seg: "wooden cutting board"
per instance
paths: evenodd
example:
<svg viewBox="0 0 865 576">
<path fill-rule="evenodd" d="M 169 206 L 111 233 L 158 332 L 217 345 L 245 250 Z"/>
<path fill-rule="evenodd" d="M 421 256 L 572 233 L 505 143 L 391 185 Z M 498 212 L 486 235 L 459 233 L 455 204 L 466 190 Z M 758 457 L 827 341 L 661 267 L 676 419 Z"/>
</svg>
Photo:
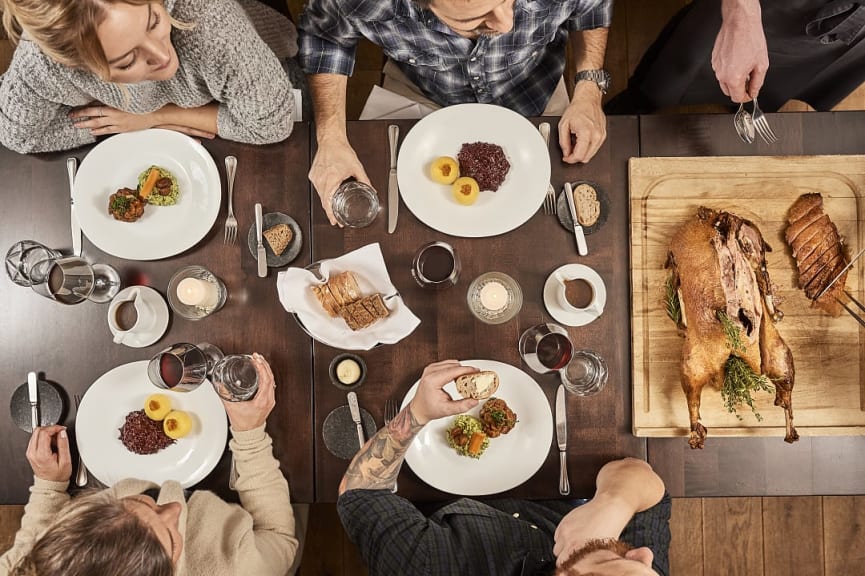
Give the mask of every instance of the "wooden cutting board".
<svg viewBox="0 0 865 576">
<path fill-rule="evenodd" d="M 777 286 L 785 316 L 776 327 L 793 352 L 795 371 L 793 397 L 794 423 L 801 435 L 859 435 L 865 433 L 865 330 L 847 313 L 837 319 L 810 308 L 810 302 L 796 286 L 795 262 L 783 238 L 788 209 L 801 194 L 820 191 L 824 198 L 824 209 L 847 242 L 851 257 L 865 245 L 865 156 L 798 156 L 774 157 L 631 158 L 630 163 L 630 191 L 632 294 L 633 425 L 635 435 L 659 437 L 688 435 L 689 427 L 687 406 L 680 382 L 682 338 L 664 310 L 664 286 L 669 273 L 664 268 L 671 236 L 681 223 L 694 216 L 699 205 L 737 214 L 756 223 L 773 251 L 767 254 L 770 278 Z M 784 410 L 773 406 L 774 394 L 759 393 L 755 406 L 764 419 L 759 423 L 746 406 L 738 411 L 742 421 L 725 410 L 718 389 L 707 387 L 702 391 L 701 420 L 708 429 L 707 442 L 714 436 L 784 436 Z M 865 255 L 849 274 L 846 288 L 863 304 Z"/>
</svg>

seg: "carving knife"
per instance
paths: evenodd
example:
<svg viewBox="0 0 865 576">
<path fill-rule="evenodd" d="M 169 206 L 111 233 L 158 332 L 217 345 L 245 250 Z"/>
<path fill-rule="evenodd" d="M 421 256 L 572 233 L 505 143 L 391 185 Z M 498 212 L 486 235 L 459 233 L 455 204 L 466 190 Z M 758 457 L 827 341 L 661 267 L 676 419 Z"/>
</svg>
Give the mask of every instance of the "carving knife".
<svg viewBox="0 0 865 576">
<path fill-rule="evenodd" d="M 572 187 L 570 183 L 566 182 L 564 186 L 565 193 L 568 206 L 573 222 L 574 232 L 576 240 L 578 254 L 582 256 L 587 255 L 588 251 L 584 232 L 578 220 L 574 200 Z"/>
<path fill-rule="evenodd" d="M 817 300 L 826 293 L 843 274 L 852 267 L 855 262 L 865 253 L 865 248 L 861 249 L 841 271 L 833 278 L 831 282 L 824 287 L 821 291 L 813 300 Z"/>
<path fill-rule="evenodd" d="M 348 393 L 347 398 L 352 420 L 353 420 L 356 426 L 359 446 L 362 449 L 365 443 L 364 434 L 361 419 L 361 415 L 356 394 L 354 391 Z"/>
<path fill-rule="evenodd" d="M 32 371 L 28 373 L 28 393 L 31 410 L 31 426 L 34 431 L 39 426 L 40 422 L 38 406 L 38 384 L 36 372 Z"/>
<path fill-rule="evenodd" d="M 388 185 L 388 224 L 387 233 L 392 234 L 395 230 L 398 218 L 399 200 L 399 192 L 397 174 L 397 147 L 399 135 L 399 126 L 391 124 L 388 128 L 388 136 L 390 155 L 390 167 Z"/>
<path fill-rule="evenodd" d="M 565 390 L 564 386 L 560 384 L 558 388 L 556 396 L 555 415 L 556 434 L 560 458 L 560 469 L 559 490 L 561 495 L 568 495 L 570 490 L 567 467 L 567 424 Z"/>
<path fill-rule="evenodd" d="M 255 203 L 256 234 L 257 248 L 256 247 L 257 261 L 257 268 L 258 276 L 263 278 L 267 276 L 267 270 L 266 253 L 263 244 L 262 233 L 263 235 L 263 224 L 262 207 L 260 203 Z"/>
<path fill-rule="evenodd" d="M 71 157 L 66 160 L 68 180 L 70 195 L 70 207 L 72 243 L 73 254 L 80 257 L 82 253 L 82 235 L 80 225 L 76 215 L 74 203 L 74 182 L 77 166 L 77 158 Z"/>
</svg>

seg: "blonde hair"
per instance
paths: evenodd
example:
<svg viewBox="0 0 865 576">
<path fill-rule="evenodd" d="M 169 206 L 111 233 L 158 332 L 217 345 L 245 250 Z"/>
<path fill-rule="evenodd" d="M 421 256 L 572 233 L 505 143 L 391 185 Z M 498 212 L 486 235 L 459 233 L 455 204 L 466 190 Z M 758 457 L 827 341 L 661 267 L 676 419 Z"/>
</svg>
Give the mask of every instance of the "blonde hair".
<svg viewBox="0 0 865 576">
<path fill-rule="evenodd" d="M 0 0 L 3 27 L 10 40 L 17 44 L 24 32 L 45 54 L 57 63 L 74 68 L 86 69 L 107 81 L 110 75 L 108 61 L 97 35 L 97 29 L 105 17 L 105 11 L 109 5 L 122 2 L 131 5 L 163 4 L 163 0 Z M 190 29 L 192 25 L 175 20 L 169 15 L 169 22 L 178 29 Z"/>
<path fill-rule="evenodd" d="M 59 513 L 50 527 L 36 542 L 31 550 L 11 572 L 11 576 L 161 576 L 171 576 L 174 572 L 173 562 L 168 553 L 149 527 L 127 508 L 123 501 L 105 491 L 88 493 L 73 500 Z"/>
</svg>

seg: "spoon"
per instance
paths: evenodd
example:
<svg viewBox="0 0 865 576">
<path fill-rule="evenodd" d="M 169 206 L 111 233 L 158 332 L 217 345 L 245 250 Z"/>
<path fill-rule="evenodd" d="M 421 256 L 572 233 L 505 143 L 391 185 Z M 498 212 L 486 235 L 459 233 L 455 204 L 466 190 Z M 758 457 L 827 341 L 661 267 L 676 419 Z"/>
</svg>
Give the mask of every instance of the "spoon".
<svg viewBox="0 0 865 576">
<path fill-rule="evenodd" d="M 734 127 L 741 140 L 746 143 L 753 143 L 755 136 L 755 127 L 752 116 L 744 109 L 744 103 L 743 101 L 734 116 Z"/>
</svg>

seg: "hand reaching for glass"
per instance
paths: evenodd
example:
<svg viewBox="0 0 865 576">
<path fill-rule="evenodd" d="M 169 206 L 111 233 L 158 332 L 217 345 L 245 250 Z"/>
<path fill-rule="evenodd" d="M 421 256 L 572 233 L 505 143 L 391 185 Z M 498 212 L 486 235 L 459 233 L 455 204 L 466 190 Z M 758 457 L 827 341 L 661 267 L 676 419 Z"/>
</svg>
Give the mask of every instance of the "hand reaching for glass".
<svg viewBox="0 0 865 576">
<path fill-rule="evenodd" d="M 425 368 L 416 393 L 410 404 L 411 411 L 418 423 L 424 425 L 432 420 L 465 412 L 478 405 L 478 401 L 474 399 L 453 400 L 449 394 L 443 390 L 443 387 L 461 375 L 470 374 L 478 371 L 478 369 L 470 366 L 464 366 L 455 360 L 445 360 L 431 364 Z"/>
<path fill-rule="evenodd" d="M 257 391 L 251 399 L 244 401 L 233 401 L 222 399 L 231 426 L 234 431 L 243 431 L 255 429 L 265 424 L 268 416 L 275 405 L 275 380 L 271 369 L 267 361 L 260 355 L 255 353 L 250 357 L 255 370 L 257 378 Z"/>
</svg>

